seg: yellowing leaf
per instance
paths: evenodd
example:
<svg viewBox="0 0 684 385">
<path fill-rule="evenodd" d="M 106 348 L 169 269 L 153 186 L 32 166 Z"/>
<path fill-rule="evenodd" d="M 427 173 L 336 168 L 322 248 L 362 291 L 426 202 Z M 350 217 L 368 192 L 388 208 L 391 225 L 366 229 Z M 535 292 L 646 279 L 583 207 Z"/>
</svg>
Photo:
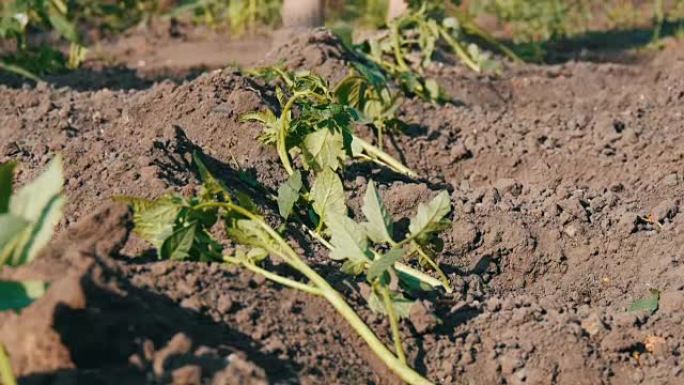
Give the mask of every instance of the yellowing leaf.
<svg viewBox="0 0 684 385">
<path fill-rule="evenodd" d="M 405 318 L 409 317 L 411 308 L 415 302 L 404 297 L 401 293 L 392 293 L 390 295 L 392 305 L 396 314 L 400 318 Z M 384 302 L 373 290 L 368 298 L 368 302 L 370 309 L 377 313 L 386 315 L 387 313 Z"/>
<path fill-rule="evenodd" d="M 442 230 L 450 224 L 444 217 L 451 211 L 451 204 L 449 195 L 446 191 L 442 191 L 428 204 L 421 203 L 418 208 L 416 216 L 412 218 L 409 227 L 410 235 L 414 238 L 419 241 L 432 233 Z"/>
<path fill-rule="evenodd" d="M 372 262 L 368 268 L 367 277 L 368 281 L 372 281 L 382 275 L 392 267 L 393 267 L 394 263 L 402 259 L 403 253 L 403 249 L 392 249 L 384 255 L 377 259 Z"/>
<path fill-rule="evenodd" d="M 315 211 L 323 221 L 327 223 L 327 217 L 332 214 L 337 214 L 345 216 L 347 210 L 345 200 L 342 182 L 337 174 L 328 167 L 323 172 L 319 173 L 314 182 L 310 192 L 310 196 L 313 202 L 312 205 Z"/>
<path fill-rule="evenodd" d="M 330 254 L 331 259 L 342 260 L 348 259 L 352 261 L 361 262 L 369 262 L 371 261 L 367 237 L 362 227 L 347 216 L 334 213 L 327 216 L 326 224 L 332 234 L 330 242 L 334 248 Z"/>
<path fill-rule="evenodd" d="M 14 195 L 10 198 L 9 211 L 13 216 L 20 217 L 31 224 L 20 236 L 20 240 L 15 244 L 13 252 L 5 262 L 12 266 L 18 266 L 30 262 L 51 239 L 55 228 L 62 216 L 62 211 L 65 201 L 62 192 L 64 181 L 62 171 L 62 161 L 60 156 L 56 156 L 49 164 L 47 170 L 29 184 L 23 187 Z"/>
<path fill-rule="evenodd" d="M 369 236 L 375 243 L 393 242 L 392 238 L 393 228 L 393 221 L 391 216 L 385 207 L 375 187 L 375 183 L 370 179 L 363 201 L 362 211 L 368 221 L 364 225 Z"/>
<path fill-rule="evenodd" d="M 306 136 L 303 141 L 302 148 L 303 154 L 307 164 L 311 168 L 320 172 L 328 167 L 334 171 L 338 169 L 340 165 L 340 159 L 344 157 L 344 147 L 342 134 L 329 129 L 324 128 L 316 131 Z"/>
<path fill-rule="evenodd" d="M 174 232 L 174 225 L 182 206 L 177 200 L 170 196 L 166 196 L 156 200 L 149 200 L 140 198 L 122 197 L 116 199 L 125 202 L 132 206 L 134 213 L 134 233 L 152 244 L 155 248 L 159 249 L 167 238 Z"/>
<path fill-rule="evenodd" d="M 289 217 L 295 204 L 299 198 L 300 191 L 303 186 L 301 172 L 297 169 L 288 179 L 288 180 L 279 187 L 277 201 L 280 215 L 285 219 Z"/>
</svg>

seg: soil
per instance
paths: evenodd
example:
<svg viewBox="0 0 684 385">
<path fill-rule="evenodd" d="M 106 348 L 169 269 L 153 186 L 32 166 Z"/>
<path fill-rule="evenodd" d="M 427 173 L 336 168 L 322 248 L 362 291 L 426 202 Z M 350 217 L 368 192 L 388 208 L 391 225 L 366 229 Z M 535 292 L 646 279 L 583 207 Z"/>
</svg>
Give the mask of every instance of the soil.
<svg viewBox="0 0 684 385">
<path fill-rule="evenodd" d="M 457 65 L 437 63 L 429 70 L 458 102 L 441 106 L 407 98 L 400 112 L 410 129 L 387 138 L 385 148 L 422 176 L 413 181 L 371 166 L 348 167 L 344 176 L 354 211 L 368 179 L 373 177 L 396 220 L 412 215 L 417 204 L 444 188 L 450 192 L 455 214 L 439 261 L 457 290 L 417 304 L 401 327 L 411 365 L 438 384 L 684 384 L 684 66 L 684 42 L 668 41 L 664 50 L 642 53 L 628 62 L 572 61 L 555 65 L 508 65 L 502 76 L 476 75 Z M 132 235 L 129 209 L 110 201 L 116 195 L 155 197 L 171 190 L 189 194 L 199 185 L 189 161 L 192 150 L 201 150 L 219 176 L 239 189 L 238 167 L 272 190 L 286 178 L 274 150 L 258 143 L 258 125 L 239 123 L 240 114 L 265 107 L 273 100 L 273 90 L 228 68 L 158 81 L 131 76 L 131 69 L 88 70 L 34 86 L 0 85 L 0 161 L 20 160 L 19 184 L 35 176 L 57 151 L 64 155 L 68 206 L 56 240 L 32 265 L 13 271 L 3 270 L 3 277 L 49 279 L 49 293 L 20 314 L 0 313 L 0 338 L 9 350 L 21 384 L 399 384 L 325 301 L 286 289 L 244 271 L 215 264 L 159 261 L 143 252 L 147 246 Z M 284 63 L 292 68 L 311 69 L 334 80 L 346 75 L 344 50 L 330 33 L 320 30 L 298 36 L 252 64 Z M 387 321 L 367 310 L 359 284 L 341 276 L 323 251 L 298 234 L 292 234 L 315 268 L 331 279 L 381 338 L 389 342 Z M 627 312 L 630 303 L 649 294 L 651 288 L 661 292 L 658 311 Z"/>
</svg>

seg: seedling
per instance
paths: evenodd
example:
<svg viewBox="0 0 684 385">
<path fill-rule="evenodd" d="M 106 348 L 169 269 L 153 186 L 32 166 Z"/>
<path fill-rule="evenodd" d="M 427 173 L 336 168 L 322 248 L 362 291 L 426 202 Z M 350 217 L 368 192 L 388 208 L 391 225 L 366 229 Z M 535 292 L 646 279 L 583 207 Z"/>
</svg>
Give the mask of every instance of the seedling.
<svg viewBox="0 0 684 385">
<path fill-rule="evenodd" d="M 354 107 L 339 102 L 335 93 L 329 89 L 327 81 L 320 76 L 307 72 L 294 74 L 275 67 L 271 67 L 253 72 L 261 76 L 279 77 L 283 82 L 285 87 L 275 86 L 276 94 L 279 104 L 279 111 L 267 110 L 245 114 L 242 121 L 255 121 L 263 124 L 264 130 L 260 138 L 264 143 L 275 145 L 281 162 L 289 175 L 294 173 L 292 158 L 299 157 L 305 169 L 311 169 L 318 173 L 327 168 L 336 171 L 345 159 L 352 158 L 367 160 L 389 168 L 399 173 L 412 177 L 416 174 L 379 148 L 354 135 L 352 131 L 352 125 L 361 121 L 361 115 Z M 336 90 L 350 99 L 349 90 Z"/>
<path fill-rule="evenodd" d="M 232 194 L 223 184 L 210 174 L 199 158 L 194 157 L 204 183 L 201 194 L 191 198 L 169 195 L 153 201 L 131 200 L 135 213 L 136 232 L 157 247 L 159 255 L 171 258 L 219 259 L 223 246 L 211 235 L 220 222 L 226 235 L 236 246 L 234 254 L 220 257 L 226 263 L 245 268 L 270 280 L 297 290 L 325 298 L 359 335 L 385 364 L 404 381 L 410 384 L 427 385 L 432 383 L 408 366 L 399 350 L 394 355 L 353 310 L 339 293 L 300 256 L 275 229 L 268 224 L 255 204 L 245 194 Z M 309 282 L 301 282 L 268 270 L 260 264 L 267 258 L 278 259 L 303 275 Z M 382 268 L 388 260 L 381 265 L 376 264 L 373 280 L 378 280 L 389 268 Z"/>
<path fill-rule="evenodd" d="M 31 183 L 12 194 L 14 163 L 0 164 L 0 268 L 6 266 L 15 267 L 30 263 L 46 245 L 52 237 L 55 227 L 60 220 L 65 199 L 62 193 L 63 182 L 61 157 L 56 157 L 48 166 L 47 170 Z M 35 280 L 15 281 L 0 280 L 0 311 L 10 310 L 19 311 L 44 294 L 46 287 L 44 282 Z M 0 344 L 0 378 L 3 384 L 10 385 L 16 384 L 6 351 Z"/>
</svg>

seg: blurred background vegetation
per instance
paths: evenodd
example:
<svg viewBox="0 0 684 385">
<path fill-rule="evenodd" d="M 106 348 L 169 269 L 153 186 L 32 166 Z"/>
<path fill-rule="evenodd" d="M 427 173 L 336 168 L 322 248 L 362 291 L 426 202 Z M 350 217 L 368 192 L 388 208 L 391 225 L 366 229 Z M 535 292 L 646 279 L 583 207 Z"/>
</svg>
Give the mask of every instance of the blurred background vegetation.
<svg viewBox="0 0 684 385">
<path fill-rule="evenodd" d="M 119 1 L 103 0 L 0 0 L 0 67 L 28 77 L 76 68 L 83 62 L 88 47 L 98 40 L 112 38 L 133 27 L 148 25 L 156 20 L 167 20 L 201 26 L 226 34 L 227 38 L 237 39 L 249 34 L 262 34 L 279 27 L 281 0 L 127 0 Z M 529 60 L 545 61 L 549 59 L 547 53 L 550 47 L 572 44 L 604 44 L 613 46 L 656 43 L 663 36 L 684 36 L 684 0 L 466 0 L 460 1 L 446 0 L 449 9 L 474 20 L 495 36 L 513 45 L 519 54 Z M 336 29 L 359 30 L 372 30 L 382 27 L 386 20 L 387 0 L 326 0 L 326 19 L 329 26 Z"/>
</svg>

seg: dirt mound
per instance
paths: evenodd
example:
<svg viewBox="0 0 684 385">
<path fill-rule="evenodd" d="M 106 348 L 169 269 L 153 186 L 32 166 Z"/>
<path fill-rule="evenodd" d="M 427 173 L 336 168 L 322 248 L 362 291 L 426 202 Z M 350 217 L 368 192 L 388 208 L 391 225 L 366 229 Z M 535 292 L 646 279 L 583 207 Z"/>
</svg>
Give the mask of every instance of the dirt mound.
<svg viewBox="0 0 684 385">
<path fill-rule="evenodd" d="M 684 46 L 680 43 L 633 64 L 573 62 L 547 67 L 522 64 L 498 78 L 470 74 L 455 66 L 436 66 L 430 70 L 459 102 L 438 107 L 412 98 L 401 109 L 402 118 L 411 125 L 407 132 L 389 136 L 384 147 L 425 178 L 401 181 L 374 167 L 349 168 L 346 178 L 353 209 L 371 176 L 397 220 L 412 214 L 416 201 L 429 199 L 438 189 L 449 189 L 456 214 L 440 261 L 457 291 L 417 307 L 402 329 L 412 364 L 437 383 L 578 384 L 684 383 L 681 342 L 684 338 L 684 109 Z M 18 316 L 2 315 L 0 330 L 26 383 L 53 383 L 60 378 L 87 378 L 90 384 L 130 375 L 130 383 L 228 383 L 244 376 L 244 383 L 364 384 L 396 382 L 325 302 L 266 282 L 262 278 L 214 264 L 160 262 L 134 256 L 142 246 L 133 239 L 120 251 L 130 225 L 122 208 L 111 208 L 88 220 L 84 217 L 115 195 L 157 196 L 169 190 L 192 192 L 198 184 L 189 162 L 192 150 L 202 150 L 223 179 L 239 184 L 239 169 L 273 190 L 285 177 L 274 151 L 257 143 L 258 125 L 239 123 L 240 114 L 272 105 L 274 94 L 268 87 L 229 70 L 218 70 L 181 83 L 161 82 L 147 89 L 83 91 L 42 85 L 24 89 L 0 88 L 0 161 L 15 159 L 22 162 L 21 182 L 33 176 L 57 150 L 64 153 L 69 201 L 61 242 L 23 273 L 53 280 L 49 294 Z M 327 31 L 314 31 L 271 53 L 263 63 L 283 62 L 292 68 L 311 68 L 334 80 L 346 75 L 344 50 Z M 388 340 L 386 321 L 369 313 L 354 281 L 338 286 L 383 339 Z M 650 288 L 661 291 L 660 308 L 653 314 L 625 311 L 632 302 L 648 294 Z M 325 274 L 335 274 L 323 251 L 313 248 L 309 256 Z"/>
</svg>

